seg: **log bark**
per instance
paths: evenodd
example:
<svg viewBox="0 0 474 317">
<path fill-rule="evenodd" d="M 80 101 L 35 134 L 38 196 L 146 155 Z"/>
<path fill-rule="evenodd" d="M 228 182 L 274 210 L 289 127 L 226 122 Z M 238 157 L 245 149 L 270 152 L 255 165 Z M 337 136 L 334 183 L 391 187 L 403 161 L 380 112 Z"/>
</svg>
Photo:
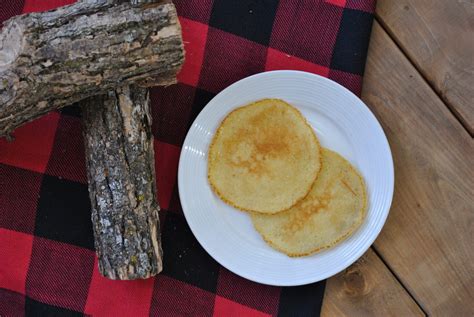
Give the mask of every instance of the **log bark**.
<svg viewBox="0 0 474 317">
<path fill-rule="evenodd" d="M 122 250 L 122 259 L 114 262 L 110 261 L 110 257 L 115 258 L 115 254 L 109 252 L 116 252 L 117 248 L 105 247 L 104 245 L 113 245 L 117 239 L 122 240 L 125 232 L 119 231 L 114 232 L 113 236 L 104 236 L 100 233 L 103 227 L 99 218 L 107 218 L 110 214 L 100 208 L 95 202 L 108 199 L 110 194 L 107 190 L 103 198 L 104 191 L 96 190 L 91 180 L 90 183 L 91 204 L 94 208 L 93 215 L 93 226 L 96 232 L 96 243 L 98 251 L 100 272 L 105 276 L 111 278 L 126 279 L 145 278 L 160 272 L 162 265 L 162 252 L 156 252 L 151 248 L 156 244 L 161 251 L 159 223 L 152 226 L 141 226 L 141 236 L 153 242 L 147 245 L 151 250 L 141 249 L 141 253 L 148 254 L 149 258 L 144 262 L 136 261 L 132 270 L 126 269 L 134 259 L 138 259 L 137 248 Z M 141 144 L 153 144 L 153 137 L 151 133 L 140 133 L 147 130 L 150 124 L 151 113 L 149 107 L 143 107 L 144 103 L 149 102 L 144 97 L 146 92 L 140 88 L 126 86 L 114 92 L 120 107 L 111 107 L 107 104 L 100 104 L 109 100 L 109 98 L 97 98 L 85 101 L 79 103 L 81 107 L 87 107 L 87 118 L 84 118 L 84 123 L 88 128 L 84 130 L 85 147 L 91 149 L 88 154 L 87 165 L 94 171 L 100 170 L 107 166 L 107 156 L 96 156 L 92 160 L 90 153 L 101 150 L 96 148 L 97 142 L 103 137 L 96 131 L 106 131 L 108 122 L 103 120 L 88 120 L 92 118 L 98 118 L 103 117 L 103 108 L 107 108 L 109 117 L 116 118 L 115 122 L 127 122 L 128 114 L 137 111 L 141 114 L 135 117 L 134 124 L 130 126 L 132 130 L 130 135 L 141 135 Z M 115 157 L 122 157 L 122 153 L 128 153 L 128 157 L 138 157 L 142 160 L 141 165 L 148 164 L 152 184 L 156 183 L 154 168 L 154 162 L 146 161 L 146 158 L 154 158 L 154 150 L 152 146 L 135 146 L 133 137 L 130 142 L 128 137 L 123 135 L 124 129 L 118 129 L 116 138 L 109 140 L 109 154 Z M 152 216 L 159 207 L 155 192 L 150 191 L 141 197 L 144 202 L 140 212 Z M 114 212 L 115 219 L 119 215 L 136 214 L 130 202 L 125 206 L 113 200 L 110 207 Z M 130 184 L 137 183 L 133 178 L 127 180 L 126 175 L 135 176 L 127 172 L 118 170 L 115 175 L 119 175 L 118 179 L 111 174 L 107 175 L 109 184 L 119 182 Z M 141 5 L 146 3 L 161 2 L 156 0 L 130 0 L 131 5 Z M 174 80 L 175 74 L 162 75 L 159 79 L 166 84 Z M 126 197 L 134 197 L 134 186 L 131 186 L 120 195 Z M 119 164 L 115 166 L 119 169 L 127 164 Z M 128 0 L 115 0 L 116 3 L 129 1 Z M 95 106 L 87 106 L 93 100 Z M 157 217 L 150 217 L 151 222 Z M 149 267 L 157 267 L 151 271 Z M 108 223 L 112 223 L 109 218 Z"/>
<path fill-rule="evenodd" d="M 147 86 L 171 84 L 165 81 L 169 74 L 175 74 L 183 62 L 184 54 L 180 26 L 174 6 L 169 2 L 141 5 L 126 3 L 116 4 L 109 0 L 88 0 L 47 12 L 30 14 L 14 17 L 6 22 L 0 36 L 0 136 L 6 136 L 17 127 L 50 111 L 92 96 L 105 93 L 124 84 L 137 84 Z"/>
<path fill-rule="evenodd" d="M 99 260 L 99 269 L 101 274 L 111 279 L 119 279 L 124 280 L 150 277 L 162 271 L 162 254 L 158 214 L 159 208 L 156 197 L 153 139 L 151 132 L 151 121 L 148 92 L 146 88 L 124 86 L 114 91 L 110 91 L 105 95 L 90 98 L 81 102 L 82 105 L 86 159 L 88 174 L 90 199 L 92 204 L 92 217 L 95 239 L 95 245 Z"/>
</svg>

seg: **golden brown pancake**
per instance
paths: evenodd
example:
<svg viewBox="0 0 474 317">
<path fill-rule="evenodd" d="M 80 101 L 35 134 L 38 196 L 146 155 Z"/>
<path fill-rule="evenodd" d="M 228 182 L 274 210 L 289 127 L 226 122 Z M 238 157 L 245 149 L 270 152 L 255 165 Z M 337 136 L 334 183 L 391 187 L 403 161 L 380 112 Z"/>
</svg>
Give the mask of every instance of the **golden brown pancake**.
<svg viewBox="0 0 474 317">
<path fill-rule="evenodd" d="M 264 99 L 236 109 L 225 118 L 219 127 L 210 145 L 208 163 L 208 178 L 214 192 L 223 200 L 233 206 L 242 210 L 271 214 L 288 209 L 306 196 L 310 190 L 320 169 L 320 148 L 319 143 L 313 130 L 298 110 L 282 100 L 276 99 Z"/>
<path fill-rule="evenodd" d="M 345 239 L 360 226 L 366 214 L 367 202 L 365 184 L 361 176 L 350 163 L 338 154 L 327 149 L 322 148 L 322 168 L 308 196 L 290 209 L 274 215 L 251 214 L 252 221 L 256 229 L 270 246 L 292 257 L 308 255 L 333 246 Z"/>
</svg>

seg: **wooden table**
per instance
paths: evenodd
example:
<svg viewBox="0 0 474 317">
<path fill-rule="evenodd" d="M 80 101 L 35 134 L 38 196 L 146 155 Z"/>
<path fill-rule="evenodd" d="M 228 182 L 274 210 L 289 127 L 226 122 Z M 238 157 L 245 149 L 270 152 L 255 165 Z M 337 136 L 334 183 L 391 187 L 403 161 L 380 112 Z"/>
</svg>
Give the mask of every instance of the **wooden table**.
<svg viewBox="0 0 474 317">
<path fill-rule="evenodd" d="M 474 1 L 418 0 L 378 0 L 365 73 L 362 98 L 380 121 L 389 140 L 394 159 L 396 180 L 393 204 L 387 222 L 375 243 L 361 259 L 345 271 L 328 280 L 321 316 L 387 316 L 433 315 L 438 316 L 474 316 L 474 53 Z"/>
</svg>

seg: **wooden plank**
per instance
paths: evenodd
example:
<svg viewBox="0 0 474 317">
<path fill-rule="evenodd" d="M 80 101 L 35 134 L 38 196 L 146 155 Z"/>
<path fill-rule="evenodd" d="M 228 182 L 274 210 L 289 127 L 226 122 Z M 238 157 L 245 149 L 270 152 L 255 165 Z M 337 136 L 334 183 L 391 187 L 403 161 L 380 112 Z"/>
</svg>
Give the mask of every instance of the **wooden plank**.
<svg viewBox="0 0 474 317">
<path fill-rule="evenodd" d="M 472 136 L 474 136 L 474 5 L 472 1 L 420 0 L 380 0 L 377 4 L 377 15 L 384 26 L 416 66 L 462 122 Z"/>
<path fill-rule="evenodd" d="M 388 220 L 375 244 L 375 248 L 426 312 L 430 314 L 450 316 L 472 316 L 474 312 L 474 249 L 472 245 L 474 238 L 474 142 L 456 119 L 377 22 L 375 22 L 367 62 L 362 99 L 368 104 L 380 121 L 389 139 L 394 159 L 396 180 L 394 200 Z"/>
<path fill-rule="evenodd" d="M 362 258 L 346 270 L 327 280 L 325 295 L 321 312 L 321 316 L 414 316 L 424 316 L 424 313 L 410 296 L 398 282 L 372 249 L 369 249 Z"/>
</svg>

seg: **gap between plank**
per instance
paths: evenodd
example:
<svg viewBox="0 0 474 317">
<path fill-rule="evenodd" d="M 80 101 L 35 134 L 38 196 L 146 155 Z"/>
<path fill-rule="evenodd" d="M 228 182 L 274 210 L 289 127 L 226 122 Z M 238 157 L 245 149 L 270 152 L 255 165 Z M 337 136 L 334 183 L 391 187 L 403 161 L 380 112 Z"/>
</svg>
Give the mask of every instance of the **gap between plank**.
<svg viewBox="0 0 474 317">
<path fill-rule="evenodd" d="M 466 131 L 471 138 L 474 138 L 474 132 L 471 132 L 468 126 L 468 123 L 464 121 L 462 117 L 457 111 L 453 105 L 437 90 L 433 83 L 429 81 L 427 77 L 421 68 L 411 59 L 409 54 L 403 47 L 394 33 L 390 29 L 389 27 L 378 14 L 376 11 L 375 15 L 375 19 L 405 57 L 409 62 L 415 69 L 419 74 L 423 80 L 443 103 L 460 124 L 465 131 Z"/>
<path fill-rule="evenodd" d="M 425 316 L 428 316 L 427 312 L 421 304 L 416 298 L 404 284 L 399 277 L 374 246 L 372 244 L 371 248 L 377 256 L 394 277 L 401 286 L 413 300 L 418 306 Z"/>
</svg>

